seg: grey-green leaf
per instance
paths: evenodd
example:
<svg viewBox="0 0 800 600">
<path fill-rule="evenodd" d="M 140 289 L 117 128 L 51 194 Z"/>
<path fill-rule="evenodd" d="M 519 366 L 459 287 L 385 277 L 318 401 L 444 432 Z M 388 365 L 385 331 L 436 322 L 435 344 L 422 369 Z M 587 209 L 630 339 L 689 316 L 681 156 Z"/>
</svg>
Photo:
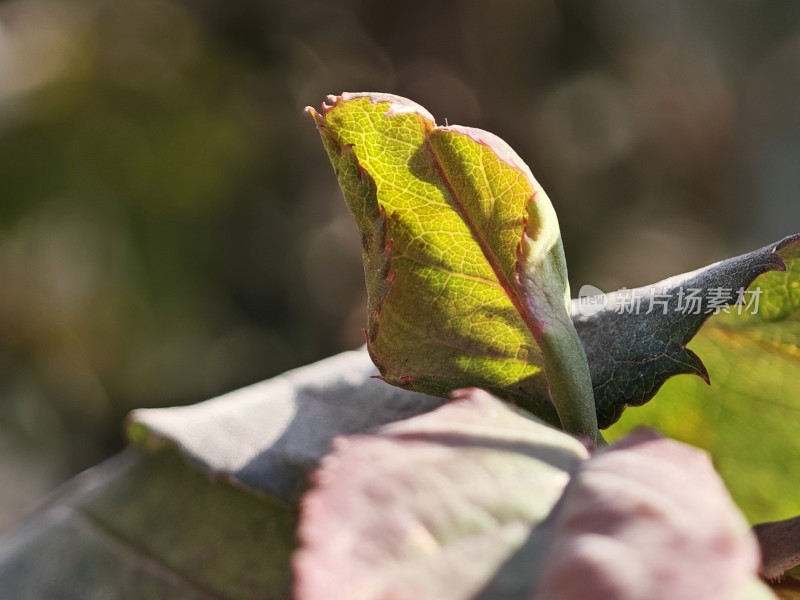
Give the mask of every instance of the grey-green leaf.
<svg viewBox="0 0 800 600">
<path fill-rule="evenodd" d="M 387 385 L 373 377 L 377 372 L 365 350 L 347 352 L 206 402 L 187 407 L 135 411 L 130 420 L 130 433 L 139 446 L 73 480 L 27 522 L 0 539 L 0 598 L 17 600 L 55 598 L 67 600 L 141 598 L 189 600 L 290 598 L 290 556 L 295 546 L 296 502 L 308 485 L 308 477 L 337 434 L 357 432 L 431 410 L 445 401 Z"/>
<path fill-rule="evenodd" d="M 289 560 L 295 542 L 296 510 L 280 501 L 253 495 L 222 481 L 214 482 L 189 467 L 174 451 L 163 449 L 151 455 L 132 449 L 73 480 L 25 523 L 0 540 L 0 598 L 17 600 L 158 599 L 182 600 L 265 599 L 289 598 L 291 583 Z"/>
<path fill-rule="evenodd" d="M 183 454 L 211 475 L 230 479 L 247 488 L 295 503 L 308 487 L 308 475 L 316 468 L 321 457 L 328 453 L 334 436 L 360 432 L 429 411 L 443 404 L 445 400 L 391 386 L 375 378 L 378 373 L 365 349 L 343 353 L 211 400 L 192 406 L 134 411 L 130 418 L 129 431 L 135 442 L 146 446 L 168 444 L 178 447 Z"/>
</svg>

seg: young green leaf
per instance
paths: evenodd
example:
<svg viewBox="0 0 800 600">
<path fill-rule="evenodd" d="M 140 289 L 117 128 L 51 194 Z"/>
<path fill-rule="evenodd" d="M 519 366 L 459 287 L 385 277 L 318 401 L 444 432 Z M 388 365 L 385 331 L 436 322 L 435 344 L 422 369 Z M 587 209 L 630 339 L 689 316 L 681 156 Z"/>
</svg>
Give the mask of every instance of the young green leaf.
<svg viewBox="0 0 800 600">
<path fill-rule="evenodd" d="M 368 349 L 386 382 L 442 396 L 463 385 L 480 386 L 527 408 L 549 422 L 596 439 L 597 429 L 587 359 L 568 314 L 569 289 L 557 218 L 548 198 L 522 161 L 505 142 L 488 132 L 459 126 L 438 127 L 427 110 L 405 99 L 383 94 L 347 94 L 332 98 L 321 114 L 310 109 L 362 237 L 369 306 Z"/>
</svg>

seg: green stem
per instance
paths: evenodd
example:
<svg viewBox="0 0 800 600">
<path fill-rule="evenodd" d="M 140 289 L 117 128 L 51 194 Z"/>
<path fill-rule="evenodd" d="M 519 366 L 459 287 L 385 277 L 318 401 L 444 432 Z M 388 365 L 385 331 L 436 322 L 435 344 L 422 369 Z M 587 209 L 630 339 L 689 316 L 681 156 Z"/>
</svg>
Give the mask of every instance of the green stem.
<svg viewBox="0 0 800 600">
<path fill-rule="evenodd" d="M 540 341 L 540 345 L 544 355 L 545 373 L 547 378 L 550 395 L 556 409 L 564 431 L 576 435 L 585 435 L 598 444 L 601 438 L 599 433 L 592 386 L 587 357 L 577 332 L 568 317 L 566 322 L 560 319 L 550 322 Z"/>
</svg>

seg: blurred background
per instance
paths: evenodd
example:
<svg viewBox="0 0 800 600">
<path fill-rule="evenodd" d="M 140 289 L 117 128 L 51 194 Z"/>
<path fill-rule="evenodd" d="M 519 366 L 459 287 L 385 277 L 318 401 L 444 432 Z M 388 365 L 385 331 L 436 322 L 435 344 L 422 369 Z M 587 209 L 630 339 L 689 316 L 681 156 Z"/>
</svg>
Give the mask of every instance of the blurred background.
<svg viewBox="0 0 800 600">
<path fill-rule="evenodd" d="M 209 0 L 0 0 L 0 530 L 35 506 L 36 501 L 64 480 L 122 448 L 124 416 L 133 408 L 193 403 L 362 343 L 365 307 L 358 238 L 304 105 L 319 105 L 328 93 L 369 90 L 393 92 L 415 99 L 444 121 L 489 129 L 507 140 L 531 166 L 559 212 L 574 291 L 586 283 L 609 289 L 646 283 L 726 257 L 800 230 L 800 3 L 750 0 L 525 0 L 369 1 Z"/>
</svg>

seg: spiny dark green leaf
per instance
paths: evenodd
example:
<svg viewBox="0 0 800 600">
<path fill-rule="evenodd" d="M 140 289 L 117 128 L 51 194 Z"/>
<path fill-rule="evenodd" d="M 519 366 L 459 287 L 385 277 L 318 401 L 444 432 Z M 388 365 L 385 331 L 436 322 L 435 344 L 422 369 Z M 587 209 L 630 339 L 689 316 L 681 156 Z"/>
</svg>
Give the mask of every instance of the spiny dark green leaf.
<svg viewBox="0 0 800 600">
<path fill-rule="evenodd" d="M 695 374 L 709 382 L 709 374 L 700 357 L 687 347 L 704 322 L 720 308 L 731 305 L 739 299 L 739 290 L 746 290 L 757 277 L 769 271 L 784 271 L 786 266 L 781 255 L 792 253 L 800 240 L 799 234 L 747 254 L 719 262 L 693 272 L 673 277 L 649 286 L 616 292 L 600 297 L 573 300 L 573 321 L 583 343 L 589 361 L 599 426 L 605 429 L 618 420 L 627 406 L 641 406 L 652 398 L 670 377 L 681 374 Z M 586 307 L 606 307 L 592 315 Z M 689 294 L 698 299 L 696 305 Z"/>
<path fill-rule="evenodd" d="M 773 247 L 786 264 L 786 272 L 767 272 L 757 278 L 749 287 L 750 301 L 760 291 L 758 312 L 739 310 L 731 306 L 730 313 L 711 316 L 688 346 L 707 365 L 711 386 L 694 377 L 676 377 L 667 382 L 653 401 L 640 408 L 625 412 L 619 422 L 605 432 L 610 441 L 643 424 L 656 428 L 665 434 L 708 450 L 737 503 L 754 523 L 780 520 L 800 514 L 800 479 L 797 474 L 800 463 L 800 385 L 800 240 L 794 236 L 758 252 L 768 262 Z"/>
</svg>

